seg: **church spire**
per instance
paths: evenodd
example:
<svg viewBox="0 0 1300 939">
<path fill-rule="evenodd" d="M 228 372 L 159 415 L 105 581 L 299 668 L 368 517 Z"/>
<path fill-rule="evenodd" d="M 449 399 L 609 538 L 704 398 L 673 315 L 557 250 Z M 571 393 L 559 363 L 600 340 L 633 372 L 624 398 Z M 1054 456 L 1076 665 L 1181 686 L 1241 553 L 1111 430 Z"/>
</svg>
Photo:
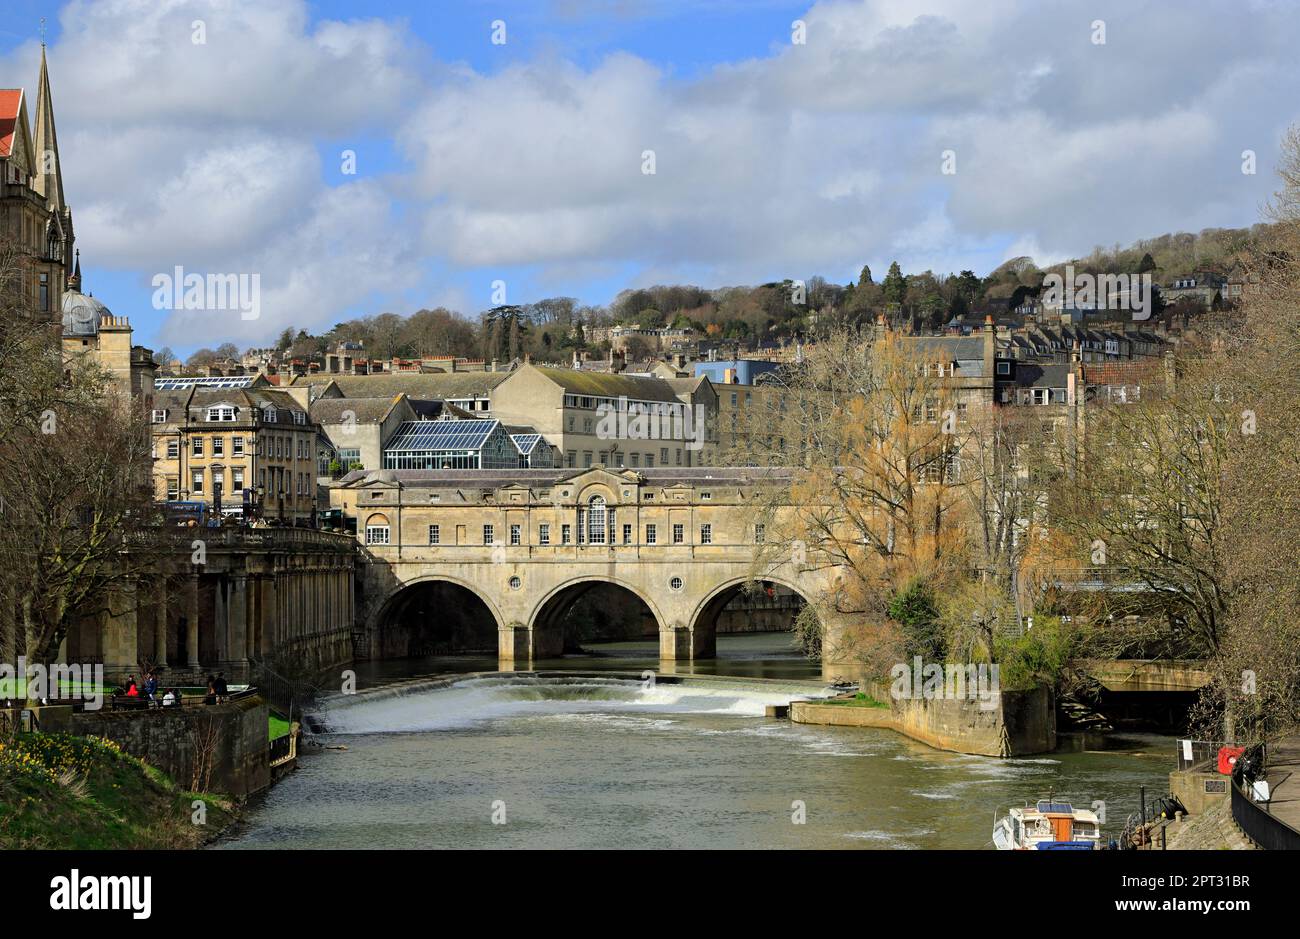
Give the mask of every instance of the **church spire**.
<svg viewBox="0 0 1300 939">
<path fill-rule="evenodd" d="M 67 282 L 67 289 L 79 292 L 81 291 L 82 279 L 80 268 L 79 248 L 77 250 L 74 270 Z"/>
<path fill-rule="evenodd" d="M 41 67 L 36 108 L 35 138 L 36 174 L 33 181 L 35 190 L 43 196 L 55 211 L 62 211 L 65 207 L 51 93 L 48 74 L 45 45 L 42 37 Z"/>
</svg>

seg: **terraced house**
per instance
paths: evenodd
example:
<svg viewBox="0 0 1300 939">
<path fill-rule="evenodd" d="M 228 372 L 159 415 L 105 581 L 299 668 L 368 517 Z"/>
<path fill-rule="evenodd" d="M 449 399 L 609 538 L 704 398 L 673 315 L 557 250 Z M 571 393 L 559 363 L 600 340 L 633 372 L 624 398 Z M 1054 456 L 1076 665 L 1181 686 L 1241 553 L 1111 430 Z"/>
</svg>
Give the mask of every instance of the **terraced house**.
<svg viewBox="0 0 1300 939">
<path fill-rule="evenodd" d="M 158 499 L 200 502 L 226 513 L 246 512 L 292 524 L 309 524 L 316 506 L 317 446 L 319 429 L 302 406 L 287 392 L 262 388 L 226 388 L 197 385 L 171 389 L 166 386 L 155 395 L 152 417 L 155 493 Z"/>
</svg>

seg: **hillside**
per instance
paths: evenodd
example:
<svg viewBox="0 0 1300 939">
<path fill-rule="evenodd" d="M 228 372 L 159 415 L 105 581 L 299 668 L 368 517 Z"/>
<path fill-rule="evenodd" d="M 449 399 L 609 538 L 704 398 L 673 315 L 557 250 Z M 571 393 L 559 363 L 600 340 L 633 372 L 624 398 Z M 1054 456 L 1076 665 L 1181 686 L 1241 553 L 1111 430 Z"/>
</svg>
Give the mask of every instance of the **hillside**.
<svg viewBox="0 0 1300 939">
<path fill-rule="evenodd" d="M 161 772 L 122 752 L 111 741 L 60 734 L 24 734 L 0 745 L 0 849 L 172 849 L 197 847 L 221 830 L 233 818 L 233 805 L 226 798 L 209 794 L 198 796 L 183 791 Z M 192 824 L 192 801 L 200 797 L 206 805 L 206 824 Z"/>
</svg>

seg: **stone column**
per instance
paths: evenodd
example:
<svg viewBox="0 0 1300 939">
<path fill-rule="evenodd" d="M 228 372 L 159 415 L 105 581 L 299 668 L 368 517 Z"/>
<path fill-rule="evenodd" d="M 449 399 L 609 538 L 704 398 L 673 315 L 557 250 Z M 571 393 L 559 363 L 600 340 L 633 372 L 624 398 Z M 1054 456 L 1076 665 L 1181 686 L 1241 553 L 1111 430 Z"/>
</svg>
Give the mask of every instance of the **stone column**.
<svg viewBox="0 0 1300 939">
<path fill-rule="evenodd" d="M 230 628 L 228 595 L 229 585 L 228 580 L 223 576 L 219 576 L 214 583 L 214 658 L 215 662 L 223 665 L 229 660 L 229 632 Z"/>
<path fill-rule="evenodd" d="M 136 605 L 137 599 L 136 585 L 133 581 L 129 581 L 108 593 L 108 610 L 104 615 L 102 628 L 105 672 L 107 676 L 117 681 L 138 670 L 138 629 Z"/>
<path fill-rule="evenodd" d="M 199 649 L 199 583 L 200 575 L 196 572 L 191 574 L 186 583 L 186 622 L 185 661 L 187 668 L 196 670 L 200 668 Z"/>
<path fill-rule="evenodd" d="M 155 593 L 154 626 L 155 649 L 154 654 L 155 665 L 164 667 L 168 665 L 167 651 L 168 629 L 168 595 L 167 580 L 165 572 L 159 572 L 158 586 Z"/>
<path fill-rule="evenodd" d="M 248 607 L 249 603 L 248 576 L 241 572 L 234 575 L 228 613 L 229 635 L 228 656 L 232 668 L 246 669 L 248 662 L 246 651 L 248 624 Z"/>
</svg>

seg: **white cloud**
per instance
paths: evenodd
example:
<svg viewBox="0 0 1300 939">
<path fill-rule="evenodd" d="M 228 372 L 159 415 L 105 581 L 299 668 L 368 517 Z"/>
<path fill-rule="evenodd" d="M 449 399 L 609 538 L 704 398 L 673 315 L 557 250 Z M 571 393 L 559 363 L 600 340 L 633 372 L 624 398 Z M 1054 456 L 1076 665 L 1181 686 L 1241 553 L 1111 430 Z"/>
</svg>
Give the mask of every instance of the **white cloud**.
<svg viewBox="0 0 1300 939">
<path fill-rule="evenodd" d="M 853 277 L 863 262 L 882 268 L 891 258 L 944 272 L 982 263 L 1002 246 L 1049 260 L 1168 230 L 1251 223 L 1270 190 L 1278 134 L 1296 115 L 1300 76 L 1291 63 L 1300 25 L 1285 4 L 1213 0 L 1182 4 L 1176 17 L 1159 4 L 1098 0 L 1085 12 L 1064 0 L 826 0 L 806 11 L 807 46 L 792 46 L 781 22 L 766 56 L 720 65 L 684 79 L 646 59 L 619 53 L 586 68 L 550 51 L 489 73 L 436 61 L 394 21 L 311 22 L 303 0 L 76 0 L 61 12 L 62 34 L 50 56 L 68 192 L 81 244 L 101 266 L 148 273 L 172 268 L 263 272 L 263 318 L 258 324 L 173 319 L 166 341 L 216 342 L 232 334 L 265 340 L 284 325 L 327 326 L 359 304 L 412 296 L 465 298 L 464 271 L 505 271 L 560 294 L 579 292 L 565 282 L 631 269 L 630 281 L 677 276 L 706 285 L 753 282 L 779 276 Z M 339 179 L 334 155 L 352 141 L 386 141 L 406 163 L 388 178 Z M 0 61 L 0 83 L 33 86 L 38 48 L 30 43 Z M 1240 152 L 1258 152 L 1259 176 L 1240 174 Z M 589 15 L 580 4 L 560 4 L 574 29 Z M 958 173 L 940 174 L 941 153 L 956 150 Z M 1107 44 L 1091 43 L 1092 20 L 1106 20 Z M 195 19 L 205 22 L 207 45 L 190 42 Z M 642 174 L 644 150 L 655 151 L 656 174 Z M 634 3 L 624 9 L 628 20 L 653 14 Z"/>
</svg>

